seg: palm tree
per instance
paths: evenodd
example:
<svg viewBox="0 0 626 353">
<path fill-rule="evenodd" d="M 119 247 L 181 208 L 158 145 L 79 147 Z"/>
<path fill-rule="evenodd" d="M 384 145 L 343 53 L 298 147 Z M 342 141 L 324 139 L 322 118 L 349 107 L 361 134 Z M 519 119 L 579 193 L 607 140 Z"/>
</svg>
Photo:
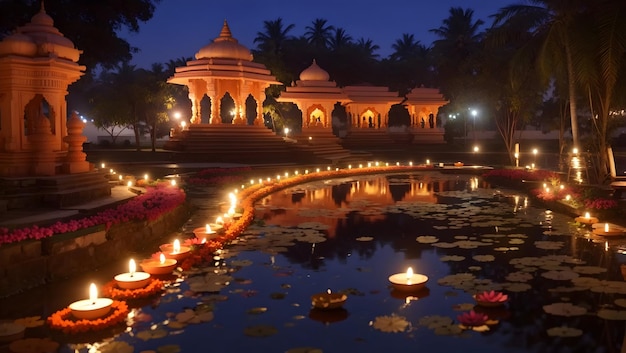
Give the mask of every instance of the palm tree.
<svg viewBox="0 0 626 353">
<path fill-rule="evenodd" d="M 450 8 L 449 17 L 443 20 L 443 25 L 438 28 L 429 30 L 441 39 L 434 40 L 432 50 L 433 62 L 437 63 L 435 67 L 441 91 L 456 107 L 458 112 L 462 107 L 465 111 L 470 104 L 474 104 L 475 99 L 473 91 L 469 89 L 474 81 L 476 75 L 480 70 L 475 59 L 481 48 L 483 34 L 478 30 L 484 21 L 473 19 L 473 13 L 472 9 Z"/>
<path fill-rule="evenodd" d="M 464 54 L 468 54 L 479 43 L 482 38 L 482 33 L 479 32 L 479 27 L 485 23 L 481 20 L 473 21 L 473 10 L 469 9 L 464 10 L 461 8 L 450 8 L 449 13 L 449 17 L 443 20 L 443 26 L 429 31 L 442 38 L 433 42 L 433 45 L 440 48 L 440 51 L 445 51 L 450 52 L 455 51 Z"/>
<path fill-rule="evenodd" d="M 337 51 L 343 48 L 346 48 L 352 44 L 352 37 L 346 33 L 345 29 L 341 28 L 342 27 L 337 27 L 334 31 L 334 36 L 330 40 L 330 49 L 333 51 Z"/>
<path fill-rule="evenodd" d="M 404 33 L 401 38 L 396 40 L 392 45 L 393 52 L 389 58 L 393 61 L 410 61 L 414 60 L 419 57 L 424 55 L 428 50 L 427 48 L 418 41 L 416 41 L 413 34 Z"/>
<path fill-rule="evenodd" d="M 257 48 L 260 52 L 271 53 L 277 56 L 281 53 L 285 42 L 292 38 L 288 33 L 295 27 L 293 23 L 286 26 L 285 27 L 280 17 L 273 21 L 263 21 L 264 32 L 258 32 L 253 42 L 258 44 Z"/>
<path fill-rule="evenodd" d="M 371 39 L 360 38 L 356 43 L 356 49 L 367 59 L 377 60 L 381 55 L 374 53 L 381 48 L 378 45 L 374 44 Z"/>
<path fill-rule="evenodd" d="M 331 42 L 331 38 L 333 37 L 334 26 L 330 25 L 327 25 L 327 20 L 325 19 L 318 18 L 313 21 L 311 26 L 306 26 L 305 39 L 306 37 L 307 41 L 319 50 L 322 49 L 326 49 L 330 46 Z"/>
<path fill-rule="evenodd" d="M 544 72 L 553 72 L 554 64 L 560 61 L 564 62 L 567 76 L 572 137 L 574 147 L 580 147 L 580 141 L 578 128 L 576 84 L 572 48 L 573 39 L 570 32 L 575 25 L 575 20 L 583 7 L 585 0 L 529 0 L 529 5 L 517 4 L 504 7 L 494 16 L 494 26 L 501 23 L 506 25 L 517 26 L 524 24 L 534 37 L 539 39 L 541 46 L 539 54 L 540 67 L 544 68 Z M 548 66 L 547 62 L 553 64 Z"/>
</svg>

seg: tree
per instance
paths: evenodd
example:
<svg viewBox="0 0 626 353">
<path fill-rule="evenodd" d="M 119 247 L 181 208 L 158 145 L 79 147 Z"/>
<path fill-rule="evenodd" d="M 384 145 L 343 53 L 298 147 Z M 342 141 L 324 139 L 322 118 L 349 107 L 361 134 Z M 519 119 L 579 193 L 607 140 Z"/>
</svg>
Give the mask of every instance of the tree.
<svg viewBox="0 0 626 353">
<path fill-rule="evenodd" d="M 166 81 L 168 74 L 163 68 L 163 65 L 155 62 L 152 66 L 150 71 L 141 69 L 138 73 L 138 80 L 146 89 L 140 109 L 151 140 L 151 150 L 156 152 L 156 139 L 164 136 L 169 133 L 167 122 L 169 122 L 168 110 L 171 110 L 175 102 L 172 92 L 175 85 L 168 85 Z"/>
<path fill-rule="evenodd" d="M 264 32 L 258 32 L 253 42 L 257 43 L 257 50 L 267 54 L 271 53 L 279 58 L 283 51 L 285 43 L 293 37 L 288 34 L 294 28 L 294 24 L 284 25 L 280 16 L 278 19 L 271 21 L 264 21 L 263 24 Z"/>
<path fill-rule="evenodd" d="M 328 20 L 324 19 L 318 18 L 313 21 L 311 26 L 306 26 L 305 38 L 306 38 L 309 44 L 313 45 L 316 49 L 320 50 L 324 50 L 328 49 L 331 43 L 331 39 L 333 36 L 334 26 L 330 25 L 326 25 Z"/>
<path fill-rule="evenodd" d="M 340 51 L 340 50 L 349 48 L 352 43 L 352 37 L 346 33 L 345 29 L 341 28 L 342 27 L 338 27 L 334 30 L 334 34 L 330 41 L 330 49 L 334 52 Z"/>
<path fill-rule="evenodd" d="M 433 62 L 437 63 L 435 68 L 441 92 L 456 106 L 454 110 L 460 111 L 475 103 L 477 99 L 476 92 L 472 89 L 475 82 L 475 77 L 480 70 L 477 60 L 477 55 L 482 47 L 482 39 L 483 33 L 479 31 L 479 27 L 483 24 L 482 20 L 473 21 L 473 11 L 469 9 L 464 10 L 460 8 L 450 8 L 449 17 L 443 20 L 443 26 L 429 30 L 441 39 L 434 40 L 432 50 Z"/>
<path fill-rule="evenodd" d="M 45 5 L 45 12 L 52 17 L 55 25 L 65 37 L 69 38 L 79 50 L 83 50 L 80 59 L 80 63 L 86 65 L 89 70 L 93 70 L 98 64 L 108 69 L 114 68 L 118 62 L 130 60 L 138 48 L 132 48 L 126 40 L 119 37 L 119 33 L 128 30 L 132 32 L 138 32 L 140 22 L 145 22 L 151 19 L 160 0 L 111 0 L 107 1 L 55 0 L 46 0 Z M 28 22 L 40 9 L 44 1 L 34 0 L 6 0 L 0 2 L 0 35 L 6 35 L 16 28 Z"/>
<path fill-rule="evenodd" d="M 494 115 L 496 127 L 503 141 L 509 156 L 509 161 L 513 164 L 515 160 L 514 151 L 514 146 L 516 139 L 515 133 L 525 125 L 535 113 L 542 99 L 543 88 L 537 71 L 534 66 L 535 62 L 532 57 L 516 57 L 520 47 L 527 41 L 526 37 L 520 36 L 516 39 L 503 42 L 491 40 L 491 35 L 497 34 L 497 30 L 488 31 L 485 41 L 485 48 L 482 52 L 482 64 L 490 70 L 483 70 L 476 76 L 476 85 L 479 91 L 484 93 L 483 102 L 487 102 L 489 106 L 495 107 Z"/>
<path fill-rule="evenodd" d="M 574 147 L 580 147 L 578 124 L 576 84 L 572 49 L 573 37 L 571 37 L 571 31 L 575 25 L 577 17 L 583 7 L 583 3 L 587 0 L 529 0 L 529 5 L 512 5 L 504 7 L 495 15 L 494 26 L 507 21 L 517 27 L 524 25 L 533 33 L 533 37 L 540 39 L 541 47 L 539 51 L 539 61 L 543 63 L 540 67 L 544 68 L 543 72 L 549 74 L 555 66 L 549 65 L 561 61 L 565 63 L 567 76 L 572 136 Z"/>
<path fill-rule="evenodd" d="M 379 58 L 379 54 L 374 53 L 381 48 L 378 45 L 374 44 L 371 39 L 360 38 L 356 43 L 356 48 L 359 53 L 366 59 L 372 60 L 376 60 Z"/>
</svg>

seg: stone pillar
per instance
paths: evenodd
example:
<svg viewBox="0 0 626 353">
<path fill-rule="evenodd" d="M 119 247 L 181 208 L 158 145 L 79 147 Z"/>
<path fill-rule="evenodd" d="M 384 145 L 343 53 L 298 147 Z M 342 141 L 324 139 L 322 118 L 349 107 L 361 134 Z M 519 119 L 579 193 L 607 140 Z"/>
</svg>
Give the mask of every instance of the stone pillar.
<svg viewBox="0 0 626 353">
<path fill-rule="evenodd" d="M 71 174 L 87 172 L 90 170 L 90 164 L 86 160 L 86 155 L 83 151 L 82 146 L 83 142 L 87 139 L 82 133 L 85 125 L 79 118 L 76 112 L 73 112 L 67 123 L 67 127 L 68 135 L 63 138 L 63 141 L 68 144 L 68 152 L 64 160 L 63 169 L 64 172 Z"/>
<path fill-rule="evenodd" d="M 262 97 L 258 97 L 257 99 L 256 97 L 257 107 L 257 112 L 256 117 L 254 121 L 254 125 L 257 126 L 264 126 L 265 122 L 264 121 L 263 114 L 263 110 L 262 101 L 259 99 Z"/>
<path fill-rule="evenodd" d="M 218 100 L 214 94 L 213 96 L 209 96 L 209 97 L 211 101 L 211 115 L 209 120 L 209 124 L 221 124 L 221 114 L 220 110 L 221 110 L 219 98 Z"/>
<path fill-rule="evenodd" d="M 28 140 L 31 144 L 33 165 L 32 166 L 32 174 L 36 176 L 51 176 L 55 175 L 55 155 L 52 150 L 54 143 L 54 137 L 51 132 L 50 126 L 50 122 L 46 116 L 42 115 L 38 115 L 34 120 L 32 133 L 28 135 Z"/>
</svg>

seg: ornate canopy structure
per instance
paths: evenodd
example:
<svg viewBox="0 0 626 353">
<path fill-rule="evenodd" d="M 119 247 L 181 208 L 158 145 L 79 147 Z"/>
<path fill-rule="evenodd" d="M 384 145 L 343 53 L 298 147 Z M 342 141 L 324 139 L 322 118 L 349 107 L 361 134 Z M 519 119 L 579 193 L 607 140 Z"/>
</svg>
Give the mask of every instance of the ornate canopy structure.
<svg viewBox="0 0 626 353">
<path fill-rule="evenodd" d="M 434 88 L 429 88 L 419 87 L 411 90 L 407 95 L 406 105 L 410 115 L 411 115 L 411 126 L 415 128 L 419 127 L 424 128 L 436 128 L 437 124 L 437 113 L 439 108 L 448 103 L 438 89 Z"/>
<path fill-rule="evenodd" d="M 389 111 L 392 105 L 400 103 L 405 98 L 399 97 L 398 92 L 391 92 L 387 87 L 366 85 L 359 86 L 347 86 L 343 88 L 343 92 L 348 96 L 350 100 L 346 107 L 346 109 L 351 119 L 351 128 L 387 128 L 389 119 Z"/>
<path fill-rule="evenodd" d="M 228 93 L 234 101 L 233 124 L 248 124 L 245 116 L 246 108 L 246 100 L 251 96 L 256 102 L 256 116 L 254 120 L 254 125 L 263 125 L 262 104 L 265 99 L 265 89 L 272 84 L 280 84 L 264 65 L 252 62 L 253 57 L 249 49 L 242 45 L 234 38 L 226 21 L 224 21 L 220 35 L 207 45 L 201 48 L 195 55 L 196 60 L 189 61 L 186 66 L 176 68 L 175 74 L 167 82 L 187 86 L 189 90 L 189 97 L 192 103 L 192 115 L 190 119 L 191 124 L 201 124 L 201 101 L 206 94 L 211 100 L 210 124 L 221 124 L 221 107 L 220 100 Z"/>
<path fill-rule="evenodd" d="M 314 127 L 323 127 L 330 128 L 331 122 L 331 114 L 336 103 L 347 104 L 348 98 L 336 84 L 334 81 L 330 81 L 329 74 L 324 70 L 318 66 L 314 59 L 312 64 L 300 73 L 299 80 L 294 85 L 287 87 L 277 100 L 279 102 L 291 102 L 297 105 L 303 116 L 302 126 L 303 130 Z"/>
<path fill-rule="evenodd" d="M 42 2 L 41 9 L 27 24 L 16 29 L 14 33 L 0 41 L 0 176 L 51 176 L 63 171 L 71 173 L 85 172 L 89 170 L 89 166 L 82 151 L 81 133 L 83 124 L 74 117 L 71 130 L 72 138 L 68 137 L 66 99 L 68 86 L 79 79 L 84 73 L 85 67 L 77 63 L 81 53 L 70 40 L 64 37 L 54 25 L 53 19 L 47 15 Z"/>
</svg>

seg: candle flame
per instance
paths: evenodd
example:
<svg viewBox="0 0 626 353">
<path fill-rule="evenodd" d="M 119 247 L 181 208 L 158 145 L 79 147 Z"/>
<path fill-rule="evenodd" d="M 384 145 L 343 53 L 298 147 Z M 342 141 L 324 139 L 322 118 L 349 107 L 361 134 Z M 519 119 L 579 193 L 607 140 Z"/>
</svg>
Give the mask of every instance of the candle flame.
<svg viewBox="0 0 626 353">
<path fill-rule="evenodd" d="M 330 294 L 331 294 L 331 289 L 327 289 L 327 293 Z"/>
<path fill-rule="evenodd" d="M 206 243 L 206 238 L 203 238 L 201 243 L 204 244 Z"/>
<path fill-rule="evenodd" d="M 134 260 L 132 259 L 130 259 L 129 264 L 129 272 L 131 277 L 135 274 L 136 270 L 136 264 Z"/>
<path fill-rule="evenodd" d="M 220 216 L 219 215 L 216 219 L 216 224 L 223 224 L 224 222 L 222 217 Z"/>
<path fill-rule="evenodd" d="M 205 225 L 206 229 L 205 227 L 205 232 L 208 234 L 212 232 L 212 230 L 209 224 L 207 224 Z"/>
<path fill-rule="evenodd" d="M 607 223 L 606 222 L 604 228 L 605 232 L 609 232 L 609 224 Z"/>
<path fill-rule="evenodd" d="M 159 257 L 160 263 L 162 266 L 165 262 L 165 257 L 163 253 L 161 253 Z"/>
<path fill-rule="evenodd" d="M 173 249 L 172 253 L 179 253 L 180 251 L 180 241 L 177 239 L 175 239 L 173 243 Z"/>
<path fill-rule="evenodd" d="M 98 296 L 98 292 L 95 283 L 91 283 L 90 285 L 89 292 L 89 298 L 92 303 L 95 304 L 96 301 Z"/>
<path fill-rule="evenodd" d="M 585 218 L 588 219 L 590 218 L 590 213 L 588 212 L 585 213 Z"/>
<path fill-rule="evenodd" d="M 407 270 L 406 274 L 406 278 L 409 279 L 411 279 L 413 276 L 413 271 L 411 267 L 410 266 Z"/>
</svg>

